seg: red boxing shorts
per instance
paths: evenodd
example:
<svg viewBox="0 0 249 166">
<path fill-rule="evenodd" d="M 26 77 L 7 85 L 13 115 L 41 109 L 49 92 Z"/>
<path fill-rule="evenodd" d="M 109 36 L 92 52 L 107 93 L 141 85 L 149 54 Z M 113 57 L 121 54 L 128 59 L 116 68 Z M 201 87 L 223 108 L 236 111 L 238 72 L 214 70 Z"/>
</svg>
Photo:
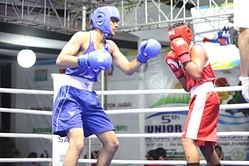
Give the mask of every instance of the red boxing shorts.
<svg viewBox="0 0 249 166">
<path fill-rule="evenodd" d="M 215 145 L 217 141 L 217 126 L 219 114 L 220 99 L 217 93 L 212 91 L 208 92 L 202 91 L 201 93 L 197 93 L 192 96 L 190 101 L 189 104 L 189 110 L 188 114 L 183 131 L 183 133 L 182 137 L 185 138 L 190 138 L 194 140 L 196 140 L 196 144 L 199 146 L 211 145 Z"/>
</svg>

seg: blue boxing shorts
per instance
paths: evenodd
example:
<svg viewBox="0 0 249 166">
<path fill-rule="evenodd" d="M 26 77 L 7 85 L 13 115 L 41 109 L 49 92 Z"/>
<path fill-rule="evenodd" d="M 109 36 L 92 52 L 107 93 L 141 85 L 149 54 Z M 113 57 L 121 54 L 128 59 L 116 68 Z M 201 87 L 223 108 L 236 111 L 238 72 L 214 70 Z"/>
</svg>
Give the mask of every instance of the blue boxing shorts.
<svg viewBox="0 0 249 166">
<path fill-rule="evenodd" d="M 59 135 L 63 137 L 66 136 L 68 131 L 73 128 L 83 128 L 84 132 L 84 136 L 87 137 L 93 134 L 97 134 L 102 132 L 114 130 L 113 124 L 112 123 L 108 116 L 104 111 L 100 103 L 99 99 L 97 95 L 94 91 L 89 91 L 81 89 L 76 88 L 71 86 L 62 86 L 59 91 L 55 99 L 53 107 L 52 120 L 52 130 L 53 134 Z"/>
</svg>

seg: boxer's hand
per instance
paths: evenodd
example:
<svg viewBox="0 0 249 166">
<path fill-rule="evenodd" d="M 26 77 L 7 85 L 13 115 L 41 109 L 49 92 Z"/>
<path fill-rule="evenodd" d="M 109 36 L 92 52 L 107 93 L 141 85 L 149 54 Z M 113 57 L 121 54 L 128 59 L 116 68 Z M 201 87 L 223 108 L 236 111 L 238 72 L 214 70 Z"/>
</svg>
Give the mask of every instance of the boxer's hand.
<svg viewBox="0 0 249 166">
<path fill-rule="evenodd" d="M 153 58 L 151 57 L 156 57 L 160 52 L 161 48 L 161 44 L 156 40 L 154 39 L 150 39 L 145 41 L 144 41 L 140 43 L 140 44 L 138 52 L 137 59 L 140 63 L 147 63 L 148 59 Z"/>
<path fill-rule="evenodd" d="M 181 66 L 178 60 L 178 58 L 173 51 L 171 51 L 167 53 L 164 58 L 165 58 L 165 62 L 167 63 L 169 67 L 172 71 L 176 77 L 178 79 L 183 76 L 184 76 L 184 71 Z"/>
<path fill-rule="evenodd" d="M 240 76 L 239 79 L 241 82 L 242 90 L 242 94 L 244 98 L 248 103 L 249 101 L 249 77 L 244 77 Z"/>
<path fill-rule="evenodd" d="M 112 63 L 112 57 L 108 51 L 104 50 L 95 50 L 97 51 L 93 51 L 87 54 L 81 55 L 78 58 L 78 62 L 79 66 L 87 66 L 95 70 L 108 70 L 110 67 Z"/>
<path fill-rule="evenodd" d="M 170 42 L 171 49 L 173 50 L 181 63 L 183 64 L 187 62 L 191 61 L 189 54 L 189 49 L 190 49 L 188 44 L 183 38 L 179 37 L 171 41 Z"/>
</svg>

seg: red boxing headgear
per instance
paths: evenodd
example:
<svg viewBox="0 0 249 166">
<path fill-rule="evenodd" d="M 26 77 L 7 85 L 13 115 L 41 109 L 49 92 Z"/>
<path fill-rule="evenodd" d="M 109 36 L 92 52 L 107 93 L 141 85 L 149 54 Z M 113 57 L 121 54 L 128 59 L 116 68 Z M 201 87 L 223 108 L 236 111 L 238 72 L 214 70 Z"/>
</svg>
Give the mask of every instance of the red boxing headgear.
<svg viewBox="0 0 249 166">
<path fill-rule="evenodd" d="M 168 32 L 169 38 L 170 41 L 178 37 L 182 37 L 188 44 L 190 44 L 192 40 L 192 31 L 190 27 L 186 24 L 184 24 L 174 27 L 169 28 Z"/>
</svg>

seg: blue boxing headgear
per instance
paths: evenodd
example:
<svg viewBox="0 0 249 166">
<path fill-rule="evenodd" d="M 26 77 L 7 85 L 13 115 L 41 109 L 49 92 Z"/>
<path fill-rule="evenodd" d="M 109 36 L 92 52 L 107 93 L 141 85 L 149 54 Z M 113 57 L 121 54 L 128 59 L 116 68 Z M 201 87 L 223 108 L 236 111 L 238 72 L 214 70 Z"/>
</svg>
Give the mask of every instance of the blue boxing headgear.
<svg viewBox="0 0 249 166">
<path fill-rule="evenodd" d="M 96 9 L 95 9 L 91 15 L 91 19 L 93 28 L 96 28 L 102 31 L 105 35 L 106 36 L 112 36 L 112 30 L 110 24 L 111 19 L 113 18 L 117 20 L 118 21 L 120 20 L 120 16 L 119 12 L 117 8 L 113 6 L 102 6 L 104 7 L 100 7 Z"/>
</svg>

